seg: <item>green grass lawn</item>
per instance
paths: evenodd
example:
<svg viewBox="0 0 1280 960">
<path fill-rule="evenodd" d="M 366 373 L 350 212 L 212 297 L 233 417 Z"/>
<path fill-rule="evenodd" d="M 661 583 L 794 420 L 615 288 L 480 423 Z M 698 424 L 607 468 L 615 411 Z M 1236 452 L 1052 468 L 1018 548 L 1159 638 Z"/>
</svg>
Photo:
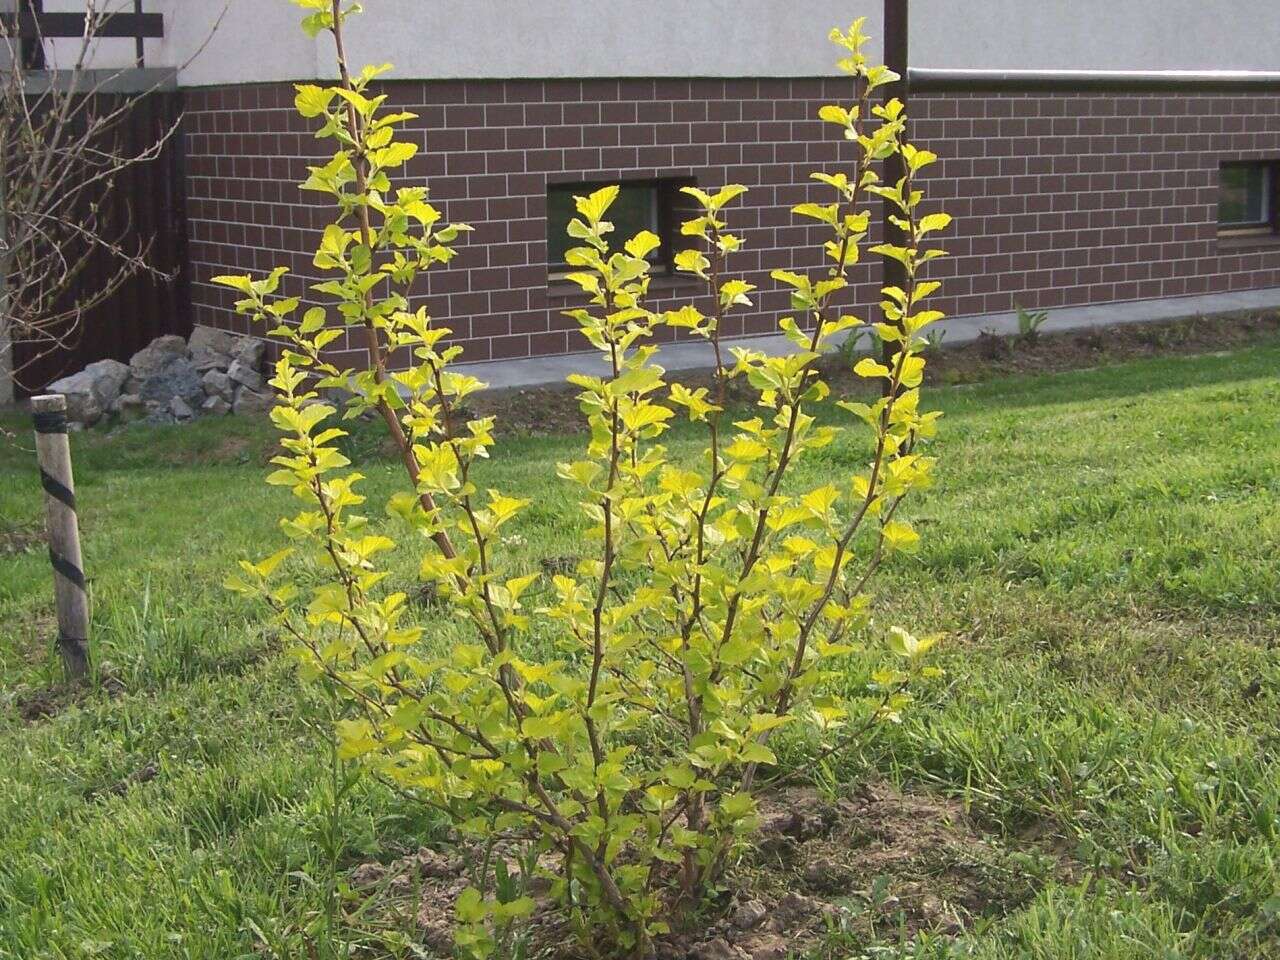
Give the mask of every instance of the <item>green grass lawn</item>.
<svg viewBox="0 0 1280 960">
<path fill-rule="evenodd" d="M 919 554 L 897 559 L 876 586 L 894 618 L 949 634 L 938 660 L 947 672 L 898 725 L 887 725 L 831 773 L 842 783 L 877 778 L 962 799 L 998 842 L 1055 851 L 1072 869 L 1026 877 L 1033 890 L 1008 909 L 980 917 L 965 935 L 840 941 L 838 956 L 1014 958 L 1260 958 L 1280 955 L 1280 342 L 1241 351 L 931 391 L 944 414 L 938 486 L 912 508 L 925 539 Z M 304 933 L 321 905 L 329 758 L 311 725 L 323 712 L 314 694 L 298 684 L 258 612 L 220 586 L 238 558 L 274 550 L 274 523 L 291 498 L 261 482 L 271 439 L 266 425 L 230 421 L 76 436 L 73 442 L 98 656 L 124 691 L 100 690 L 55 716 L 26 722 L 18 707 L 59 678 L 52 639 L 50 571 L 42 550 L 25 544 L 41 513 L 32 455 L 0 441 L 0 958 L 304 958 Z M 556 437 L 508 441 L 481 481 L 536 500 L 520 527 L 530 559 L 575 552 L 580 523 L 552 469 L 581 439 Z M 350 864 L 428 839 L 436 825 L 409 802 L 364 782 L 347 803 L 343 859 Z M 358 437 L 370 502 L 381 503 L 401 479 L 398 468 Z M 805 466 L 807 478 L 850 473 L 859 452 L 839 444 Z M 672 445 L 692 455 L 702 447 L 694 434 L 677 432 Z M 29 447 L 22 420 L 3 421 Z"/>
</svg>

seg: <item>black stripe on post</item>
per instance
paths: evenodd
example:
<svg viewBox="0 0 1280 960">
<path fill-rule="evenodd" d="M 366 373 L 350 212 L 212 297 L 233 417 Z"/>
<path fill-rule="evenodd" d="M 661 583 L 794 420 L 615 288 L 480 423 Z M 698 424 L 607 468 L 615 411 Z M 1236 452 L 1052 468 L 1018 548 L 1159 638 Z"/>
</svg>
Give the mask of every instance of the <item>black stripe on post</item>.
<svg viewBox="0 0 1280 960">
<path fill-rule="evenodd" d="M 86 578 L 80 569 L 64 557 L 50 549 L 50 560 L 55 572 L 82 591 L 87 589 Z"/>
<path fill-rule="evenodd" d="M 73 511 L 76 509 L 76 502 L 74 493 L 49 473 L 41 469 L 41 483 L 45 492 L 59 501 Z"/>
<path fill-rule="evenodd" d="M 73 472 L 66 418 L 67 398 L 59 393 L 32 397 L 31 406 L 36 429 L 36 451 L 44 497 L 46 531 L 51 565 L 60 639 L 59 645 L 68 678 L 76 682 L 87 677 L 90 669 L 88 642 L 90 631 L 90 612 L 75 505 Z"/>
<path fill-rule="evenodd" d="M 73 664 L 73 675 L 80 677 L 87 676 L 90 670 L 89 645 L 88 638 L 80 638 L 60 632 L 57 639 L 59 650 L 69 665 Z"/>
<path fill-rule="evenodd" d="M 42 434 L 64 434 L 68 432 L 67 419 L 65 411 L 54 411 L 50 412 L 37 412 L 33 414 L 33 421 L 35 432 Z"/>
</svg>

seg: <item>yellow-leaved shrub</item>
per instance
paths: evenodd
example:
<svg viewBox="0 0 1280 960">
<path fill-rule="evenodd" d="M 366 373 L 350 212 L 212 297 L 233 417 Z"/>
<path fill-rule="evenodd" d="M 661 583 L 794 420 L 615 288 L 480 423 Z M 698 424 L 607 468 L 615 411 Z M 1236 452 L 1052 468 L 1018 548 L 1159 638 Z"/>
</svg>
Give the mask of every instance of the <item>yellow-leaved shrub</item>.
<svg viewBox="0 0 1280 960">
<path fill-rule="evenodd" d="M 684 225 L 675 267 L 705 284 L 707 313 L 690 304 L 661 314 L 647 307 L 654 234 L 615 239 L 609 216 L 617 186 L 577 198 L 568 260 L 586 305 L 568 312 L 607 364 L 606 376 L 573 376 L 591 433 L 583 457 L 556 467 L 588 520 L 592 555 L 540 585 L 541 570 L 520 568 L 504 541 L 529 502 L 478 485 L 473 473 L 493 447 L 493 418 L 468 418 L 466 403 L 484 384 L 453 365 L 461 350 L 406 294 L 420 271 L 448 264 L 464 226 L 443 224 L 424 187 L 395 187 L 392 178 L 418 148 L 396 134 L 412 114 L 387 112 L 371 84 L 387 67 L 350 73 L 341 46 L 346 10 L 334 0 L 294 0 L 309 11 L 304 28 L 336 39 L 340 82 L 298 86 L 297 109 L 336 145 L 331 161 L 312 169 L 302 188 L 327 195 L 337 209 L 313 262 L 331 278 L 313 288 L 333 305 L 308 309 L 277 293 L 283 275 L 215 278 L 242 294 L 238 309 L 268 323 L 286 345 L 272 379 L 283 452 L 267 482 L 291 488 L 303 506 L 279 525 L 292 546 L 244 569 L 232 586 L 265 600 L 296 645 L 306 676 L 324 679 L 346 706 L 335 733 L 341 755 L 443 812 L 464 836 L 519 838 L 535 846 L 554 901 L 599 946 L 636 953 L 716 881 L 735 845 L 750 839 L 763 771 L 779 764 L 770 743 L 782 727 L 809 727 L 829 751 L 856 740 L 870 718 L 896 715 L 933 639 L 872 626 L 869 580 L 886 557 L 919 539 L 900 509 L 906 497 L 929 484 L 933 461 L 921 452 L 937 417 L 920 406 L 925 328 L 942 316 L 924 305 L 939 284 L 919 278 L 930 235 L 950 222 L 945 214 L 920 215 L 918 172 L 936 157 L 905 142 L 903 105 L 876 92 L 897 77 L 864 58 L 861 24 L 832 33 L 853 89 L 850 104 L 822 107 L 820 118 L 841 128 L 855 155 L 846 173 L 816 173 L 831 201 L 799 204 L 794 213 L 825 228 L 827 268 L 818 275 L 778 270 L 772 278 L 789 289 L 795 315 L 779 325 L 795 347 L 782 357 L 720 342 L 729 314 L 752 309 L 753 287 L 730 272 L 743 240 L 731 230 L 732 206 L 747 188 L 686 189 L 701 211 Z M 424 549 L 419 571 L 457 616 L 465 636 L 446 645 L 428 635 L 385 562 L 394 525 L 366 520 L 359 474 L 340 450 L 341 420 L 370 412 L 380 416 L 406 468 L 407 486 L 386 505 L 391 518 Z M 869 229 L 871 194 L 892 205 L 907 244 L 872 249 L 903 264 L 906 285 L 886 288 L 876 333 L 892 359 L 861 358 L 854 371 L 882 388 L 871 402 L 839 402 L 840 416 L 819 416 L 831 403 L 818 360 L 861 321 L 838 306 Z M 459 949 L 477 957 L 492 953 L 497 935 L 535 908 L 527 896 L 498 897 L 471 888 L 457 902 Z M 666 326 L 707 340 L 716 359 L 712 386 L 693 388 L 666 380 L 655 336 Z M 866 434 L 863 468 L 807 490 L 787 481 L 797 464 L 851 427 Z M 849 702 L 828 682 L 857 643 L 882 642 L 900 666 L 876 673 L 872 695 Z M 676 420 L 692 421 L 708 438 L 704 452 L 690 463 L 670 457 L 662 439 Z M 363 370 L 339 370 L 324 350 L 345 329 L 365 336 L 370 360 Z M 898 183 L 881 182 L 881 163 L 899 153 L 907 175 Z M 748 409 L 730 410 L 730 383 L 736 379 L 753 398 Z M 405 370 L 388 369 L 391 352 L 413 358 Z M 321 398 L 334 387 L 343 409 Z"/>
</svg>

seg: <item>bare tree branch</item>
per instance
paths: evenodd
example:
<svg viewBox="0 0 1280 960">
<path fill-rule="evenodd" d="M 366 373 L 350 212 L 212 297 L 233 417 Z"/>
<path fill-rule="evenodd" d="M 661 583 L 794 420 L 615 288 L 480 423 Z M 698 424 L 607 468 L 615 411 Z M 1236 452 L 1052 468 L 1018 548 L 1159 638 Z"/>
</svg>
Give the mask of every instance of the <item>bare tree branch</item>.
<svg viewBox="0 0 1280 960">
<path fill-rule="evenodd" d="M 178 132 L 181 118 L 160 124 L 141 138 L 124 136 L 139 101 L 166 85 L 164 77 L 134 93 L 117 93 L 118 80 L 133 67 L 116 70 L 90 69 L 104 25 L 116 11 L 103 8 L 109 0 L 85 0 L 85 25 L 70 68 L 36 72 L 28 67 L 23 42 L 45 47 L 36 16 L 35 37 L 26 42 L 13 27 L 19 21 L 0 18 L 0 378 L 21 373 L 15 366 L 15 347 L 22 344 L 23 367 L 78 342 L 86 316 L 132 279 L 144 274 L 166 283 L 173 277 L 152 262 L 153 239 L 134 235 L 133 212 L 128 200 L 115 194 L 117 180 L 124 172 L 157 159 Z M 201 53 L 226 14 L 225 4 L 208 36 L 180 69 Z"/>
</svg>

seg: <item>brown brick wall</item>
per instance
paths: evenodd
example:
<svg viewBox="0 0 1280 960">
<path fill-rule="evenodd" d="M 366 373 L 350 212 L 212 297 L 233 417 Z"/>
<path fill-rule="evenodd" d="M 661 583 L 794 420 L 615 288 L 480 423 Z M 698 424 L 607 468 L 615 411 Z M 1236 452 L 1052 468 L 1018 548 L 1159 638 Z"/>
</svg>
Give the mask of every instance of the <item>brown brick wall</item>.
<svg viewBox="0 0 1280 960">
<path fill-rule="evenodd" d="M 696 80 L 400 82 L 387 85 L 393 105 L 422 115 L 408 129 L 424 150 L 404 171 L 412 182 L 426 181 L 445 218 L 475 226 L 452 265 L 432 270 L 420 288 L 421 302 L 465 344 L 467 359 L 497 359 L 582 349 L 573 324 L 558 312 L 577 301 L 546 282 L 545 191 L 548 182 L 665 176 L 693 177 L 706 188 L 739 181 L 752 189 L 729 218 L 748 243 L 736 271 L 758 286 L 757 311 L 730 334 L 772 331 L 789 304 L 767 275 L 775 267 L 817 267 L 820 232 L 802 225 L 788 211 L 796 203 L 825 196 L 807 177 L 815 169 L 837 170 L 852 154 L 833 128 L 813 119 L 819 106 L 849 96 L 841 81 L 797 80 Z M 1228 248 L 1216 239 L 1216 170 L 1220 160 L 1280 156 L 1280 95 L 1192 95 L 928 94 L 912 102 L 913 139 L 940 154 L 927 190 L 957 219 L 945 240 L 952 257 L 930 265 L 933 276 L 948 280 L 940 307 L 953 315 L 1128 300 L 1280 285 L 1280 247 Z M 188 90 L 186 139 L 194 312 L 197 323 L 234 326 L 228 295 L 207 283 L 211 275 L 288 266 L 298 275 L 293 293 L 315 274 L 308 254 L 329 214 L 296 190 L 322 146 L 292 109 L 292 88 L 283 84 Z M 849 300 L 867 315 L 878 300 L 875 257 L 858 269 Z M 658 307 L 697 291 L 655 280 Z"/>
<path fill-rule="evenodd" d="M 946 245 L 954 256 L 934 265 L 934 276 L 947 280 L 948 312 L 958 315 L 1008 311 L 1016 304 L 1040 308 L 1169 297 L 1280 285 L 1280 248 L 1257 242 L 1243 247 L 1217 238 L 1217 170 L 1223 160 L 1280 158 L 1280 95 L 1146 94 L 1058 95 L 932 95 L 913 101 L 914 136 L 944 158 L 935 168 L 930 190 L 958 220 Z"/>
</svg>

